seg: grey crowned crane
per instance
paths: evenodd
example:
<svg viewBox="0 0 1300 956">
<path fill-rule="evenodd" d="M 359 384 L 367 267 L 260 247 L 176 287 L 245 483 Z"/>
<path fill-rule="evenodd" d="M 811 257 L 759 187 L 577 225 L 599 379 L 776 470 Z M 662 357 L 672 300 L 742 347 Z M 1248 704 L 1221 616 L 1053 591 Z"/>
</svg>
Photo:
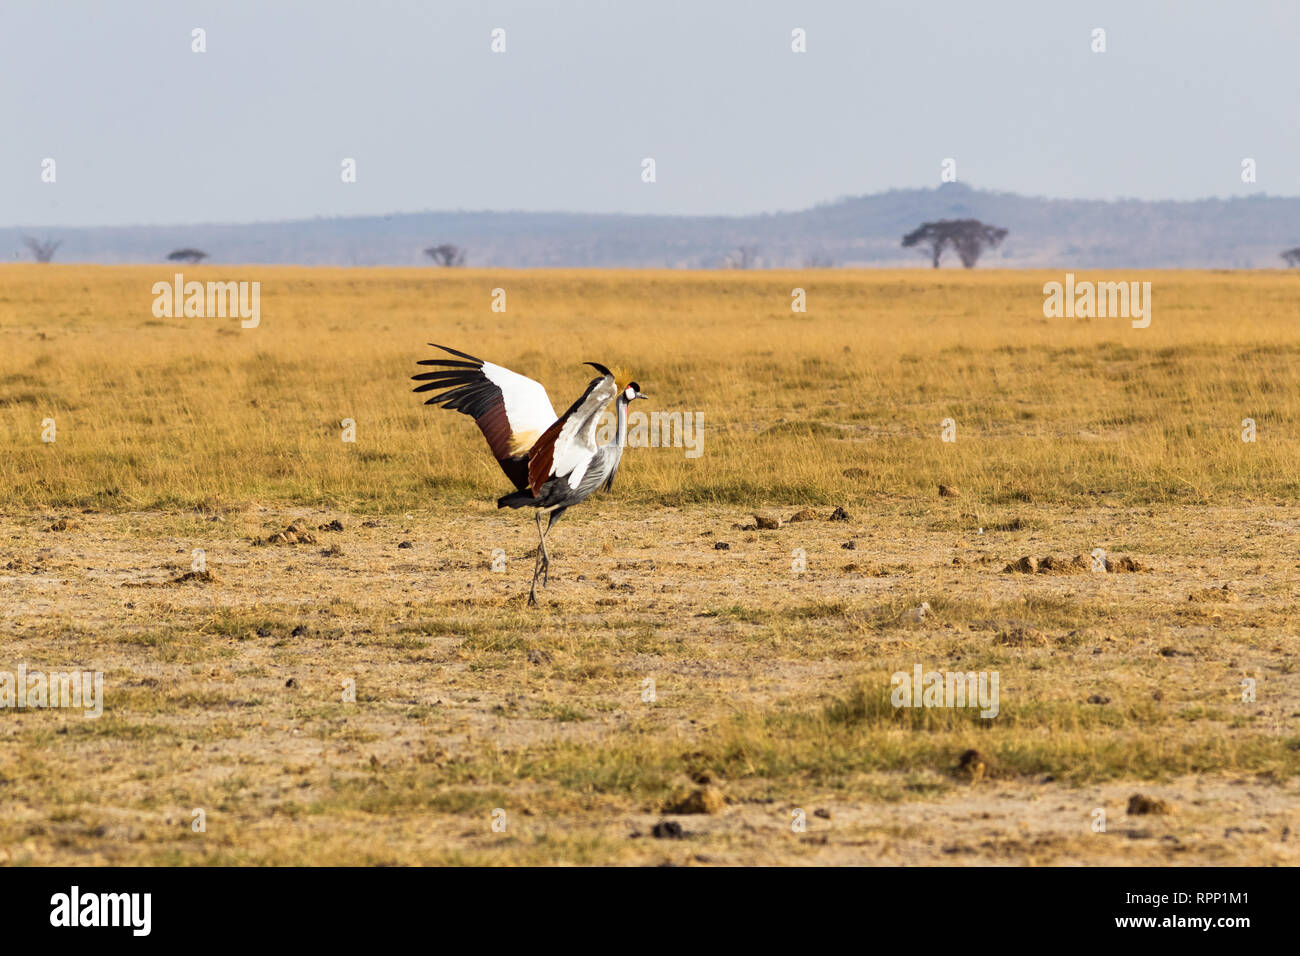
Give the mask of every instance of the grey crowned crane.
<svg viewBox="0 0 1300 956">
<path fill-rule="evenodd" d="M 644 397 L 635 381 L 619 386 L 613 373 L 600 363 L 588 362 L 599 374 L 562 416 L 557 416 L 542 384 L 507 369 L 450 348 L 429 343 L 457 359 L 438 357 L 417 362 L 433 369 L 413 376 L 416 392 L 438 391 L 424 403 L 452 409 L 473 417 L 506 476 L 518 490 L 498 498 L 498 507 L 534 508 L 539 537 L 538 551 L 528 603 L 535 606 L 538 577 L 547 585 L 550 559 L 545 545 L 548 532 L 568 508 L 586 499 L 599 488 L 610 489 L 618 470 L 626 438 L 628 405 Z M 598 419 L 609 402 L 617 397 L 617 431 L 615 439 L 600 447 L 595 443 Z M 550 515 L 544 529 L 541 522 L 544 515 Z"/>
</svg>

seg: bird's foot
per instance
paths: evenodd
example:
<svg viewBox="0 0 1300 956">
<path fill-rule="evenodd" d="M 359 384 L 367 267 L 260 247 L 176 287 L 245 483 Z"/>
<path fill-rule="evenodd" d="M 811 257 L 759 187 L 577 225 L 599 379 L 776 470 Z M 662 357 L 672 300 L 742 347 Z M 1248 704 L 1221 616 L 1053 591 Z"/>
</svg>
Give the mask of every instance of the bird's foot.
<svg viewBox="0 0 1300 956">
<path fill-rule="evenodd" d="M 534 607 L 538 606 L 538 603 L 536 595 L 536 581 L 535 579 L 530 589 L 528 597 L 527 604 L 530 607 Z"/>
</svg>

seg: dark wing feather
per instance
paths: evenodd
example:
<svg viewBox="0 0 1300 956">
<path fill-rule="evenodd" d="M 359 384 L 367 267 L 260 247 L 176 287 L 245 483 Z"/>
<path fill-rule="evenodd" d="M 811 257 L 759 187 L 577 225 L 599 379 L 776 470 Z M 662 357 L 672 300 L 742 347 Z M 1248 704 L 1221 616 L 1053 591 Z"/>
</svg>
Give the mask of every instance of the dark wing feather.
<svg viewBox="0 0 1300 956">
<path fill-rule="evenodd" d="M 418 364 L 434 369 L 413 376 L 413 380 L 422 383 L 413 390 L 418 393 L 438 391 L 424 403 L 458 411 L 473 417 L 506 475 L 519 490 L 528 489 L 528 452 L 542 433 L 557 419 L 544 389 L 539 383 L 504 368 L 450 348 L 432 345 L 465 361 L 442 358 L 421 360 Z"/>
</svg>

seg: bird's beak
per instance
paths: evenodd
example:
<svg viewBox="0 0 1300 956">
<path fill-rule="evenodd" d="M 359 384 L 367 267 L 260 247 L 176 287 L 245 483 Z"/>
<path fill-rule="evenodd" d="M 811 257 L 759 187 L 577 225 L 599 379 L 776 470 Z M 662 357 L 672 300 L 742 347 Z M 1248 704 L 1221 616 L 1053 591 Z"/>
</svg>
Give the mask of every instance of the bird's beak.
<svg viewBox="0 0 1300 956">
<path fill-rule="evenodd" d="M 639 391 L 635 394 L 635 398 L 645 399 L 649 397 L 643 393 Z"/>
</svg>

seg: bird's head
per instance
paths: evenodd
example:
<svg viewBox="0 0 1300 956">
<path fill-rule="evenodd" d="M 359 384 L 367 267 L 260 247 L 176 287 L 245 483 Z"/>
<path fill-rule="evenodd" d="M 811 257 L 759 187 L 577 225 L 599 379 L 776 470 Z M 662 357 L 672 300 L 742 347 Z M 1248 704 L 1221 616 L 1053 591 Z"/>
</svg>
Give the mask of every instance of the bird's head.
<svg viewBox="0 0 1300 956">
<path fill-rule="evenodd" d="M 586 364 L 594 368 L 603 375 L 614 379 L 615 383 L 628 382 L 617 391 L 620 402 L 629 403 L 634 400 L 648 398 L 640 390 L 638 383 L 634 381 L 628 381 L 631 375 L 621 368 L 616 368 L 612 371 L 599 363 L 587 362 Z"/>
</svg>

